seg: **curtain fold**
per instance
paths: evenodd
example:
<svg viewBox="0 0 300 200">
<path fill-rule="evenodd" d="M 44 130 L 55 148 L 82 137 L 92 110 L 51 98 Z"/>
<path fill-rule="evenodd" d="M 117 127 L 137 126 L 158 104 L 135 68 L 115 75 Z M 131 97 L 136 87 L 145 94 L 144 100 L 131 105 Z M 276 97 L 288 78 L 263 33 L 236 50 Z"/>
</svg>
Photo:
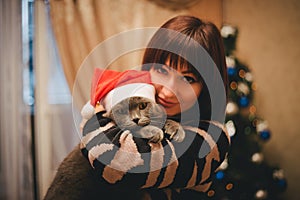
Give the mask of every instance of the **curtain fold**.
<svg viewBox="0 0 300 200">
<path fill-rule="evenodd" d="M 29 40 L 28 36 L 29 32 L 24 31 L 22 34 L 22 29 L 28 30 L 26 26 L 28 23 L 28 13 L 29 7 L 27 1 L 10 0 L 12 1 L 0 1 L 0 28 L 1 32 L 0 37 L 0 89 L 1 93 L 0 98 L 0 183 L 0 199 L 34 199 L 34 180 L 32 142 L 31 128 L 31 110 L 27 100 L 29 95 L 25 91 L 28 86 L 29 66 Z"/>
<path fill-rule="evenodd" d="M 77 108 L 81 108 L 89 98 L 90 81 L 94 67 L 107 67 L 122 70 L 134 67 L 139 65 L 143 51 L 137 51 L 122 55 L 116 60 L 106 61 L 112 65 L 108 66 L 96 66 L 100 59 L 104 59 L 110 54 L 114 52 L 114 48 L 121 48 L 133 41 L 122 41 L 109 48 L 100 55 L 86 59 L 93 49 L 102 42 L 111 37 L 124 31 L 136 28 L 151 27 L 158 27 L 164 22 L 175 15 L 188 14 L 208 20 L 213 21 L 216 25 L 220 27 L 222 20 L 222 0 L 205 0 L 193 1 L 192 7 L 177 8 L 174 10 L 173 5 L 168 7 L 166 3 L 164 3 L 165 8 L 161 6 L 154 1 L 148 0 L 129 0 L 125 1 L 121 0 L 59 0 L 50 0 L 50 10 L 52 25 L 64 70 L 65 75 L 75 103 Z M 80 70 L 81 66 L 87 66 L 87 62 L 91 67 L 87 69 Z M 145 39 L 142 35 L 135 39 L 140 40 Z"/>
</svg>

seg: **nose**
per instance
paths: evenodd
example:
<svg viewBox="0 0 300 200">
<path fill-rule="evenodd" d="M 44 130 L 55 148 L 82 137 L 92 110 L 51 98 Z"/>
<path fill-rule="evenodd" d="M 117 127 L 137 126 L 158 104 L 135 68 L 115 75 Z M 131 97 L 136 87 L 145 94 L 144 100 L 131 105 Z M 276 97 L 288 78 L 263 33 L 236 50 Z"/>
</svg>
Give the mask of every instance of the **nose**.
<svg viewBox="0 0 300 200">
<path fill-rule="evenodd" d="M 176 85 L 175 80 L 173 77 L 171 78 L 166 82 L 162 85 L 160 92 L 166 97 L 171 97 L 175 95 L 176 91 Z"/>
<path fill-rule="evenodd" d="M 166 86 L 162 86 L 161 91 L 160 91 L 164 96 L 165 97 L 170 97 L 174 96 L 174 91 L 172 91 L 172 89 Z"/>
<path fill-rule="evenodd" d="M 139 120 L 139 118 L 134 118 L 132 121 L 137 124 L 138 124 Z"/>
</svg>

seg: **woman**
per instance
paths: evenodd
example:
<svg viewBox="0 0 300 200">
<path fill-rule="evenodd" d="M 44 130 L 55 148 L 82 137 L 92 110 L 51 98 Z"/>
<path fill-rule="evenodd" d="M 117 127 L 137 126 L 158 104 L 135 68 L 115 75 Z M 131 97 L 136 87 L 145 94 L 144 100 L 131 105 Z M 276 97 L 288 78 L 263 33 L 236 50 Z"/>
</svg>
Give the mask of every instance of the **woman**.
<svg viewBox="0 0 300 200">
<path fill-rule="evenodd" d="M 131 146 L 135 145 L 138 153 L 128 159 L 118 160 L 117 151 L 108 151 L 103 156 L 107 163 L 94 159 L 90 167 L 77 148 L 64 160 L 47 194 L 45 199 L 63 198 L 74 199 L 94 199 L 98 198 L 117 199 L 121 198 L 140 199 L 174 199 L 199 198 L 203 192 L 207 191 L 211 183 L 211 179 L 215 171 L 225 158 L 228 151 L 230 141 L 228 136 L 220 124 L 224 119 L 226 99 L 227 75 L 224 52 L 221 36 L 216 26 L 211 23 L 206 23 L 197 18 L 190 16 L 178 16 L 167 21 L 153 36 L 144 54 L 142 70 L 148 70 L 156 90 L 156 101 L 164 107 L 169 118 L 178 121 L 184 126 L 186 137 L 182 143 L 175 143 L 165 138 L 159 145 L 150 145 L 142 139 L 123 141 L 125 145 Z M 109 120 L 102 115 L 106 112 L 100 106 L 96 108 L 97 112 L 86 124 L 84 132 L 88 133 L 106 125 Z M 109 166 L 112 162 L 120 164 L 129 165 L 139 171 L 119 171 Z M 91 160 L 92 156 L 89 151 L 97 144 L 89 144 L 82 145 L 83 155 Z M 117 126 L 112 129 L 104 130 L 101 134 L 112 138 L 121 131 Z M 153 171 L 149 170 L 153 164 L 153 160 L 159 160 L 162 167 Z M 144 162 L 138 166 L 134 165 L 138 159 Z M 69 174 L 78 174 L 75 177 Z M 120 145 L 117 141 L 116 145 Z"/>
<path fill-rule="evenodd" d="M 162 76 L 163 73 L 167 73 L 172 68 L 176 70 L 180 73 L 187 70 L 189 73 L 183 74 L 197 94 L 199 105 L 196 105 L 195 102 L 182 102 L 184 106 L 182 110 L 175 108 L 167 114 L 172 115 L 177 115 L 183 111 L 190 110 L 192 106 L 200 106 L 201 115 L 201 119 L 210 120 L 212 115 L 211 110 L 211 101 L 209 92 L 206 83 L 208 82 L 212 82 L 216 85 L 221 83 L 217 81 L 222 81 L 221 84 L 223 84 L 226 91 L 228 81 L 223 42 L 219 32 L 216 26 L 209 22 L 206 23 L 195 17 L 189 16 L 179 16 L 171 19 L 161 26 L 161 29 L 157 31 L 151 40 L 145 52 L 143 62 L 142 70 L 149 70 L 153 74 L 152 78 L 159 83 L 161 78 L 165 80 L 160 82 L 164 85 L 166 85 L 165 79 L 170 79 L 171 77 Z M 187 86 L 183 83 L 177 82 L 177 85 L 166 87 L 160 87 L 156 84 L 156 88 L 158 96 L 158 102 L 167 98 L 172 103 L 174 96 L 165 96 L 172 93 L 176 95 L 174 92 L 168 93 L 169 89 L 176 91 L 176 87 L 181 93 Z M 205 83 L 202 77 L 204 70 L 215 73 L 219 73 L 222 79 L 222 80 L 212 77 L 206 77 Z M 165 64 L 170 67 L 162 67 L 158 65 L 154 66 L 150 63 L 161 64 Z M 221 108 L 219 114 L 224 115 L 224 108 Z M 185 94 L 177 94 L 179 98 L 184 98 Z M 218 98 L 223 97 L 219 94 Z M 184 59 L 183 57 L 188 58 L 188 60 Z M 218 70 L 217 72 L 214 63 Z M 165 92 L 169 94 L 162 94 Z"/>
</svg>

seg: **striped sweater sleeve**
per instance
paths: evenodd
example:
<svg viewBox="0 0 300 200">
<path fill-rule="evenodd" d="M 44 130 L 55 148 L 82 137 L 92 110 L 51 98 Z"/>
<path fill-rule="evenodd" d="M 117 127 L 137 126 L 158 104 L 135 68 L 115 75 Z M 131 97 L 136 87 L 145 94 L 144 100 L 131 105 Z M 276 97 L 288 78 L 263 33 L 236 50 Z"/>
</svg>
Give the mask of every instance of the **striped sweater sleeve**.
<svg viewBox="0 0 300 200">
<path fill-rule="evenodd" d="M 161 143 L 150 143 L 145 139 L 133 137 L 130 131 L 126 130 L 121 130 L 108 118 L 103 117 L 104 112 L 99 112 L 87 121 L 83 129 L 83 136 L 81 142 L 81 150 L 83 154 L 88 160 L 98 175 L 100 182 L 111 185 L 113 187 L 125 187 L 136 188 L 145 190 L 154 189 L 162 190 L 171 188 L 175 191 L 180 191 L 180 189 L 190 189 L 202 192 L 207 191 L 211 183 L 211 178 L 213 174 L 225 158 L 229 149 L 230 143 L 230 139 L 226 131 L 220 124 L 207 121 L 200 122 L 198 127 L 185 126 L 186 137 L 183 142 L 178 143 L 164 138 Z"/>
</svg>

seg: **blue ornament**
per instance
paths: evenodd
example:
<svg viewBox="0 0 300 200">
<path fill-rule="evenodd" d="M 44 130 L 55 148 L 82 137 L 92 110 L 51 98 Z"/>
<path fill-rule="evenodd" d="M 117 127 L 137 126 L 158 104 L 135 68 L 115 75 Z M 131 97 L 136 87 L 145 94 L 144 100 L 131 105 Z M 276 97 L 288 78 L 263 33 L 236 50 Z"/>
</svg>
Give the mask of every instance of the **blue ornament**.
<svg viewBox="0 0 300 200">
<path fill-rule="evenodd" d="M 224 178 L 224 174 L 225 175 L 223 171 L 218 171 L 215 176 L 216 176 L 216 179 L 220 180 Z"/>
<path fill-rule="evenodd" d="M 249 99 L 246 97 L 244 96 L 240 98 L 239 101 L 239 105 L 242 107 L 247 107 L 249 104 Z"/>
<path fill-rule="evenodd" d="M 278 187 L 279 185 L 281 188 L 285 188 L 287 185 L 287 183 L 285 179 L 281 179 L 277 180 Z"/>
<path fill-rule="evenodd" d="M 266 129 L 267 130 L 263 130 L 259 132 L 259 135 L 262 140 L 266 141 L 270 139 L 271 135 L 270 131 Z"/>
<path fill-rule="evenodd" d="M 229 76 L 234 76 L 236 73 L 236 69 L 232 67 L 228 67 L 227 70 Z"/>
</svg>

